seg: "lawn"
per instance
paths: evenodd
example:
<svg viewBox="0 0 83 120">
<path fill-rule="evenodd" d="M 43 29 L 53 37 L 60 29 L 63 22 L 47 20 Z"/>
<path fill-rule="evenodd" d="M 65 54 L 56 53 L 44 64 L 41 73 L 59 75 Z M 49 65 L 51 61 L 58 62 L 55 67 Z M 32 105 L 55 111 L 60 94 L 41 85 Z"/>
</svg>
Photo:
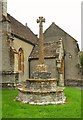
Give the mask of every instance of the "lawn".
<svg viewBox="0 0 83 120">
<path fill-rule="evenodd" d="M 62 105 L 41 105 L 43 106 L 36 105 L 22 104 L 24 103 L 17 102 L 14 100 L 17 95 L 18 95 L 18 91 L 16 90 L 3 90 L 2 93 L 2 114 L 3 118 L 81 118 L 81 90 L 74 88 L 67 88 L 69 87 L 65 88 L 65 94 L 67 98 L 66 103 Z"/>
</svg>

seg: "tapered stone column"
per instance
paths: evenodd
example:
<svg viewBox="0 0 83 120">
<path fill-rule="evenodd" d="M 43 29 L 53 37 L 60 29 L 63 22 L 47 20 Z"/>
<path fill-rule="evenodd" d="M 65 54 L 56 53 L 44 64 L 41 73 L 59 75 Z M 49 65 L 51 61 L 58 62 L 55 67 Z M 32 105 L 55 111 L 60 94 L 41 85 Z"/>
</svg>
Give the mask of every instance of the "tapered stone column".
<svg viewBox="0 0 83 120">
<path fill-rule="evenodd" d="M 43 17 L 39 17 L 39 19 L 37 19 L 37 23 L 39 23 L 39 64 L 44 64 L 44 44 L 43 31 L 43 24 L 41 23 L 45 22 L 45 19 Z"/>
<path fill-rule="evenodd" d="M 36 71 L 43 72 L 47 72 L 47 67 L 44 63 L 44 43 L 43 30 L 43 22 L 45 22 L 45 17 L 44 19 L 41 15 L 41 18 L 40 16 L 38 20 L 37 18 L 37 23 L 39 23 L 39 44 L 38 42 L 39 48 L 39 62 L 36 68 Z"/>
</svg>

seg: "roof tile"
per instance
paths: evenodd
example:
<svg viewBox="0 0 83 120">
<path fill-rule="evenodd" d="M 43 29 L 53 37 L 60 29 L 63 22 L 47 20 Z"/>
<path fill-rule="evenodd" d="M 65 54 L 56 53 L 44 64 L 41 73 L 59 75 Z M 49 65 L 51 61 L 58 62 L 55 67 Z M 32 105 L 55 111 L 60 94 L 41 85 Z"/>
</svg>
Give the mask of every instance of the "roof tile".
<svg viewBox="0 0 83 120">
<path fill-rule="evenodd" d="M 47 42 L 45 43 L 44 44 L 44 52 L 45 58 L 56 57 L 57 55 L 56 50 L 58 47 L 58 42 Z M 39 49 L 38 51 L 39 48 L 37 43 L 33 49 L 32 53 L 30 54 L 29 59 L 34 59 L 39 57 Z"/>
</svg>

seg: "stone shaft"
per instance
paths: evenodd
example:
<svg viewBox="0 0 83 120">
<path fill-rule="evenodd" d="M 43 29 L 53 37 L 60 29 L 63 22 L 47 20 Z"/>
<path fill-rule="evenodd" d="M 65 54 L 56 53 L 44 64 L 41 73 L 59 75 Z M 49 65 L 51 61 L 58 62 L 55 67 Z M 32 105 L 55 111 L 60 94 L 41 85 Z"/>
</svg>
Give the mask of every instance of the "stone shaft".
<svg viewBox="0 0 83 120">
<path fill-rule="evenodd" d="M 44 43 L 43 30 L 43 24 L 41 23 L 45 22 L 45 19 L 43 17 L 39 17 L 39 19 L 37 19 L 37 23 L 39 23 L 39 64 L 44 64 Z"/>
</svg>

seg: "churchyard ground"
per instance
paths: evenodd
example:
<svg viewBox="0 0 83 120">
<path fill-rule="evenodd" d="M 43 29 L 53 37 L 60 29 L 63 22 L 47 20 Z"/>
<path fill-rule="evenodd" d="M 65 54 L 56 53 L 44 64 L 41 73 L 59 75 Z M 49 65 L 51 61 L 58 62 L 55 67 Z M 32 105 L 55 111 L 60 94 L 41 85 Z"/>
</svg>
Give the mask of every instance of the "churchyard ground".
<svg viewBox="0 0 83 120">
<path fill-rule="evenodd" d="M 81 96 L 82 98 L 81 93 L 82 91 L 81 90 L 76 88 L 72 88 L 66 87 L 65 90 L 65 96 L 67 97 L 66 102 L 65 104 L 59 105 L 61 104 L 57 105 L 33 105 L 25 104 L 15 101 L 15 97 L 18 95 L 18 91 L 16 90 L 8 90 L 6 89 L 2 90 L 2 117 L 5 118 L 81 118 Z"/>
</svg>

